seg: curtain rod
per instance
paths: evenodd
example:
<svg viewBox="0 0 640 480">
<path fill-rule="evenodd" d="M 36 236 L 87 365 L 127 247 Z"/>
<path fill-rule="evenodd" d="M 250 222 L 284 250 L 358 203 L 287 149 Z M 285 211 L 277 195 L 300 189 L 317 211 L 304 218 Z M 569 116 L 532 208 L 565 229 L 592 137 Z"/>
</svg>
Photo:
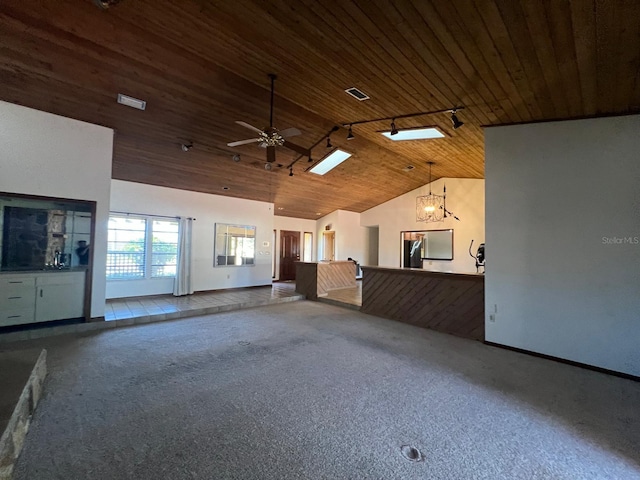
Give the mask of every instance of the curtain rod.
<svg viewBox="0 0 640 480">
<path fill-rule="evenodd" d="M 190 219 L 194 221 L 196 221 L 196 217 L 189 217 L 169 216 L 163 215 L 145 214 L 126 212 L 115 211 L 111 211 L 108 213 L 127 215 L 127 216 L 131 215 L 135 216 L 150 217 L 167 218 L 176 219 L 185 218 Z"/>
</svg>

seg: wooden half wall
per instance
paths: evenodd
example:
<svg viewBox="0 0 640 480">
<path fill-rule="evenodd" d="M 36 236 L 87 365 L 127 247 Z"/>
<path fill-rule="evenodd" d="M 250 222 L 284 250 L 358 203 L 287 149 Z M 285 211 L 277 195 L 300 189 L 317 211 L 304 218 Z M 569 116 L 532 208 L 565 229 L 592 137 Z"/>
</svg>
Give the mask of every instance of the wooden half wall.
<svg viewBox="0 0 640 480">
<path fill-rule="evenodd" d="M 417 269 L 399 269 L 376 267 L 362 267 L 363 273 L 362 298 L 362 312 L 467 338 L 483 341 L 485 312 L 484 299 L 484 275 L 433 272 Z"/>
<path fill-rule="evenodd" d="M 326 296 L 329 291 L 343 288 L 356 287 L 356 267 L 354 262 L 350 261 L 331 261 L 329 262 L 296 262 L 296 292 L 304 294 L 308 300 L 315 300 L 319 297 Z"/>
</svg>

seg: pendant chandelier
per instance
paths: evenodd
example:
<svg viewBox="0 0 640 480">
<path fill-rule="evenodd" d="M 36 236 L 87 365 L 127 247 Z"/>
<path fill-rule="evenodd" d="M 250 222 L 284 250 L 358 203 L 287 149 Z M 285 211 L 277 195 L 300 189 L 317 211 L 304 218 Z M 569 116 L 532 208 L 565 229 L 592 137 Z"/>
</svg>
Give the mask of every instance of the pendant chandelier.
<svg viewBox="0 0 640 480">
<path fill-rule="evenodd" d="M 444 205 L 445 198 L 444 195 L 434 195 L 431 191 L 431 169 L 434 162 L 428 162 L 429 166 L 429 194 L 424 196 L 418 196 L 416 200 L 416 222 L 438 222 L 443 221 L 444 213 L 445 212 Z"/>
</svg>

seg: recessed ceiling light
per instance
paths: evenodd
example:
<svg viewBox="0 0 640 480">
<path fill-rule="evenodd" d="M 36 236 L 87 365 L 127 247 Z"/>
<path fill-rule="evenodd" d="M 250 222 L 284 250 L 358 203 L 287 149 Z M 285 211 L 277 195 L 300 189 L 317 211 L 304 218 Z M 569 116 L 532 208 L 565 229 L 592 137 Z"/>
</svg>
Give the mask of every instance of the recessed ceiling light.
<svg viewBox="0 0 640 480">
<path fill-rule="evenodd" d="M 402 129 L 392 136 L 390 131 L 379 132 L 386 137 L 394 141 L 416 140 L 442 138 L 446 136 L 436 127 L 417 127 L 419 128 Z"/>
<path fill-rule="evenodd" d="M 321 215 L 321 213 L 319 212 L 317 212 L 316 215 Z"/>
<path fill-rule="evenodd" d="M 403 171 L 407 171 L 406 172 L 413 170 L 415 167 L 413 165 L 409 165 L 404 168 L 403 167 Z"/>
<path fill-rule="evenodd" d="M 225 186 L 221 188 L 224 190 L 228 190 L 231 188 L 227 186 Z"/>
<path fill-rule="evenodd" d="M 350 157 L 352 154 L 344 151 L 340 149 L 336 149 L 326 156 L 310 170 L 310 172 L 319 175 L 323 175 Z"/>
<path fill-rule="evenodd" d="M 284 210 L 284 207 L 278 207 L 278 210 Z"/>
<path fill-rule="evenodd" d="M 138 99 L 122 94 L 118 94 L 118 100 L 117 98 L 118 103 L 134 108 L 141 110 L 145 110 L 146 106 L 146 101 Z"/>
</svg>

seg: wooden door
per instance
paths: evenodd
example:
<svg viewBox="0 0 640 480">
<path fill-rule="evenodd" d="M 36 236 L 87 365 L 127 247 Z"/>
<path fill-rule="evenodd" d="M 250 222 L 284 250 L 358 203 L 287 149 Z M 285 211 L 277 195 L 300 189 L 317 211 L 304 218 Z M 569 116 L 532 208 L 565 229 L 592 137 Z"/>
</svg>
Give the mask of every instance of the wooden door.
<svg viewBox="0 0 640 480">
<path fill-rule="evenodd" d="M 295 280 L 296 274 L 296 267 L 295 262 L 300 260 L 300 232 L 290 231 L 286 231 L 282 230 L 280 234 L 280 272 L 279 279 L 280 281 Z"/>
<path fill-rule="evenodd" d="M 327 231 L 323 233 L 323 260 L 331 261 L 335 260 L 335 231 Z"/>
</svg>

